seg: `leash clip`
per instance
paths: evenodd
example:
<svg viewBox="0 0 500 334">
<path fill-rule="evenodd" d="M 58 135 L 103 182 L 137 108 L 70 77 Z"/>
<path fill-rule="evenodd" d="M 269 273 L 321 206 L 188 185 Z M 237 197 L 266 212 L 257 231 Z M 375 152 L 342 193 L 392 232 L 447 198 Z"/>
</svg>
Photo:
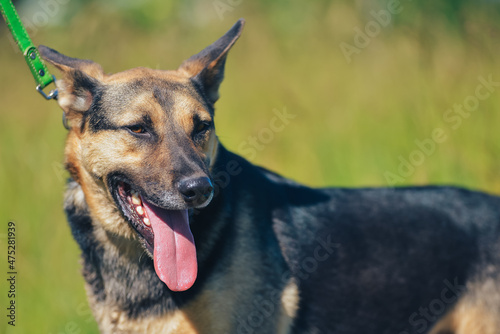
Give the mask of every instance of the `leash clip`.
<svg viewBox="0 0 500 334">
<path fill-rule="evenodd" d="M 66 130 L 70 130 L 70 126 L 69 125 L 66 117 L 66 113 L 64 111 L 62 114 L 62 121 L 63 125 Z"/>
<path fill-rule="evenodd" d="M 49 94 L 46 94 L 43 90 L 41 85 L 37 85 L 36 89 L 46 100 L 57 99 L 58 92 L 57 89 L 54 89 L 49 92 Z M 53 77 L 53 82 L 57 81 L 56 80 L 55 76 L 51 76 Z"/>
</svg>

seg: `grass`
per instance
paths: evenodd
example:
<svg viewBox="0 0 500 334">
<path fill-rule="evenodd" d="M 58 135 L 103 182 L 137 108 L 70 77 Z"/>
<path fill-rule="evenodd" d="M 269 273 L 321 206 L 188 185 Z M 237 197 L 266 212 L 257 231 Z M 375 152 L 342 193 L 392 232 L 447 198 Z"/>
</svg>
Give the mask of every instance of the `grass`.
<svg viewBox="0 0 500 334">
<path fill-rule="evenodd" d="M 484 20 L 488 13 L 470 10 L 465 18 L 466 30 L 459 33 L 437 22 L 433 27 L 397 25 L 385 28 L 348 64 L 339 47 L 340 42 L 353 43 L 353 26 L 363 27 L 369 18 L 360 14 L 354 6 L 341 3 L 321 4 L 313 2 L 309 5 L 297 4 L 288 9 L 268 11 L 257 4 L 244 3 L 218 20 L 216 16 L 202 24 L 194 24 L 190 18 L 214 11 L 210 6 L 177 15 L 169 22 L 159 19 L 147 27 L 132 25 L 128 17 L 93 3 L 83 8 L 61 26 L 40 28 L 35 37 L 37 43 L 46 44 L 66 54 L 96 60 L 110 73 L 137 66 L 171 69 L 222 34 L 241 15 L 248 20 L 243 36 L 229 56 L 220 100 L 217 104 L 216 122 L 220 140 L 231 150 L 248 154 L 249 135 L 265 138 L 249 157 L 253 161 L 301 182 L 314 186 L 388 186 L 385 172 L 397 173 L 400 155 L 406 160 L 418 148 L 414 141 L 428 139 L 435 128 L 442 128 L 447 137 L 412 173 L 397 184 L 453 184 L 500 194 L 500 86 L 455 130 L 443 118 L 446 111 L 475 93 L 479 76 L 500 81 L 499 42 L 500 21 Z M 78 261 L 79 251 L 71 235 L 62 211 L 65 172 L 61 171 L 65 133 L 57 103 L 43 101 L 34 91 L 34 85 L 20 56 L 12 51 L 4 30 L 0 37 L 0 90 L 2 95 L 0 111 L 0 196 L 1 248 L 5 250 L 7 221 L 14 220 L 17 227 L 17 324 L 14 329 L 2 320 L 0 328 L 6 327 L 5 333 L 97 333 L 97 328 L 88 310 Z M 275 109 L 295 115 L 281 131 L 273 133 L 272 140 L 262 134 L 270 125 Z M 6 305 L 6 286 L 3 278 L 0 288 L 0 304 Z M 414 9 L 407 3 L 406 15 Z"/>
</svg>

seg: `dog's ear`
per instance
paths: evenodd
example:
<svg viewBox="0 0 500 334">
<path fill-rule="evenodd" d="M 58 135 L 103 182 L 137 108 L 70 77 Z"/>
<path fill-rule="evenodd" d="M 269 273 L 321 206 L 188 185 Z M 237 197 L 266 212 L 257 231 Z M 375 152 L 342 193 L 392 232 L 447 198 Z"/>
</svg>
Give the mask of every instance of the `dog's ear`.
<svg viewBox="0 0 500 334">
<path fill-rule="evenodd" d="M 186 72 L 191 76 L 193 80 L 201 85 L 210 103 L 215 103 L 219 97 L 219 88 L 224 76 L 224 69 L 227 53 L 234 44 L 241 34 L 245 21 L 240 18 L 233 27 L 214 43 L 207 47 L 197 54 L 184 61 L 178 69 Z"/>
<path fill-rule="evenodd" d="M 45 46 L 41 45 L 39 51 L 42 57 L 62 72 L 62 78 L 56 81 L 58 92 L 58 103 L 67 115 L 72 116 L 76 114 L 81 114 L 90 108 L 94 97 L 100 86 L 100 82 L 103 78 L 104 74 L 100 65 L 89 60 L 84 60 L 73 58 L 63 55 L 56 51 Z"/>
</svg>

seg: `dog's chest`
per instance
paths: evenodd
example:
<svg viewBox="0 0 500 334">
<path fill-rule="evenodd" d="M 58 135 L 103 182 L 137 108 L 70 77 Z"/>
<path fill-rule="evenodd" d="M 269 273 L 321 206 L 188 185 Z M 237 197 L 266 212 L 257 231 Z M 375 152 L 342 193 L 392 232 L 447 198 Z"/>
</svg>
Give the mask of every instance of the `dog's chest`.
<svg viewBox="0 0 500 334">
<path fill-rule="evenodd" d="M 269 333 L 288 334 L 295 315 L 298 299 L 295 284 L 288 284 L 283 290 L 278 293 L 279 297 L 276 304 L 269 306 L 269 302 L 261 296 L 247 296 L 248 300 L 244 303 L 238 303 L 237 292 L 230 289 L 223 290 L 207 289 L 193 300 L 180 309 L 173 310 L 163 315 L 143 315 L 133 319 L 129 318 L 125 312 L 105 301 L 96 303 L 91 297 L 90 300 L 96 320 L 102 333 L 125 334 L 133 333 L 192 334 L 213 333 L 226 334 L 241 332 Z M 267 302 L 264 314 L 260 309 L 261 304 L 256 304 L 255 301 Z M 250 304 L 250 308 L 241 306 Z"/>
<path fill-rule="evenodd" d="M 100 315 L 98 306 L 95 313 L 100 329 L 102 333 L 124 334 L 141 333 L 160 333 L 169 334 L 173 333 L 180 334 L 196 334 L 201 332 L 195 328 L 193 323 L 188 318 L 184 312 L 179 310 L 175 311 L 160 317 L 155 316 L 147 317 L 141 317 L 137 319 L 129 319 L 124 312 L 116 311 L 111 311 L 103 307 Z"/>
</svg>

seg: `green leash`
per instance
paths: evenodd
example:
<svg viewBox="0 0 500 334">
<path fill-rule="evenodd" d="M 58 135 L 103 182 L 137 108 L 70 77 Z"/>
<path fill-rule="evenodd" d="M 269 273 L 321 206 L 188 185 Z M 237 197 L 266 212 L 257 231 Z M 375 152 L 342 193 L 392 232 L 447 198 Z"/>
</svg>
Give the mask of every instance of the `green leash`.
<svg viewBox="0 0 500 334">
<path fill-rule="evenodd" d="M 42 59 L 41 59 L 37 49 L 31 40 L 24 26 L 21 21 L 15 8 L 10 0 L 0 0 L 0 10 L 11 32 L 14 39 L 17 43 L 26 61 L 37 84 L 36 90 L 46 99 L 48 100 L 57 98 L 57 89 L 51 90 L 49 94 L 45 94 L 43 90 L 44 88 L 55 81 L 55 77 L 50 74 Z"/>
</svg>

